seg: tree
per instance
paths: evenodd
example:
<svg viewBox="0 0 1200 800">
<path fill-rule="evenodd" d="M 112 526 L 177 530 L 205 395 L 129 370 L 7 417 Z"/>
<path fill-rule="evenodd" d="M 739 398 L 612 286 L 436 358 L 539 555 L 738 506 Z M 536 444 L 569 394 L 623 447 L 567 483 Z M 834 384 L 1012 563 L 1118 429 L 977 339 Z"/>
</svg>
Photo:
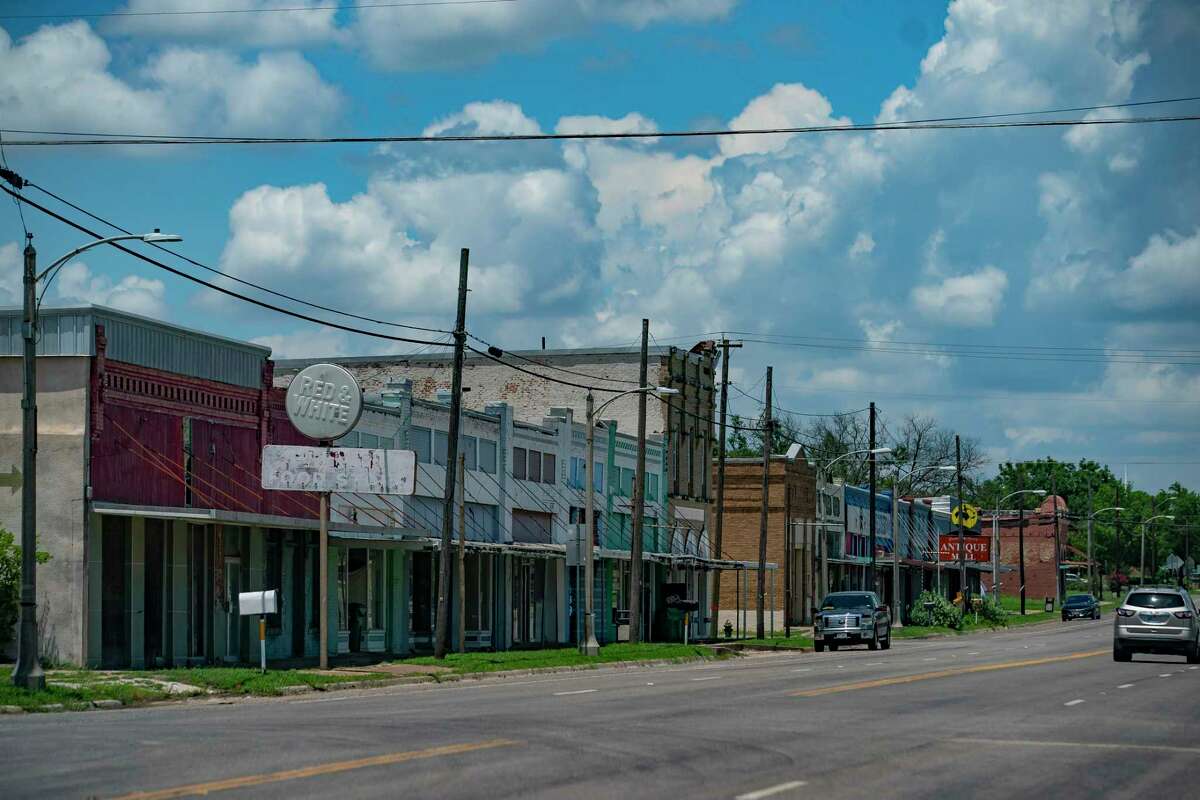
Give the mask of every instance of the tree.
<svg viewBox="0 0 1200 800">
<path fill-rule="evenodd" d="M 0 527 L 0 652 L 3 652 L 12 640 L 15 628 L 19 618 L 21 574 L 21 548 L 16 544 L 12 533 Z M 50 558 L 49 553 L 39 551 L 36 555 L 38 564 L 47 562 Z"/>
</svg>

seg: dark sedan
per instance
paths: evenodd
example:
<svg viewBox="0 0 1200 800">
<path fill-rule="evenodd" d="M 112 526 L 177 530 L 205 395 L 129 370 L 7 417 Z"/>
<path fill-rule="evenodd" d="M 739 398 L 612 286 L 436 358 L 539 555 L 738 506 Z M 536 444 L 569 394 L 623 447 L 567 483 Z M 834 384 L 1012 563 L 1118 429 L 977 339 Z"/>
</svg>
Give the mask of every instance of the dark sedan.
<svg viewBox="0 0 1200 800">
<path fill-rule="evenodd" d="M 1101 615 L 1100 607 L 1096 598 L 1089 594 L 1070 595 L 1063 604 L 1061 617 L 1063 621 L 1079 618 L 1099 619 Z"/>
</svg>

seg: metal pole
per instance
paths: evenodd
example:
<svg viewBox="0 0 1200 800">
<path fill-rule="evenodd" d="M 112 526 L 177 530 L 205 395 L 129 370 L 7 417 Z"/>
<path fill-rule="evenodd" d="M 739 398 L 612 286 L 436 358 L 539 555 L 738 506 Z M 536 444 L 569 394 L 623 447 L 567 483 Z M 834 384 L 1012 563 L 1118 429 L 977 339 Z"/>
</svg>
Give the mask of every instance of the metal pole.
<svg viewBox="0 0 1200 800">
<path fill-rule="evenodd" d="M 630 591 L 629 609 L 630 613 L 630 643 L 642 642 L 642 572 L 644 493 L 645 484 L 647 392 L 649 320 L 643 317 L 640 359 L 638 403 L 638 433 L 635 475 L 631 508 Z"/>
<path fill-rule="evenodd" d="M 465 654 L 466 618 L 466 594 L 465 549 L 466 532 L 465 515 L 465 453 L 460 453 L 457 460 L 458 526 L 458 546 L 457 550 L 458 584 L 458 600 L 459 610 L 457 623 L 457 652 Z"/>
<path fill-rule="evenodd" d="M 784 617 L 783 624 L 785 637 L 790 637 L 790 624 L 793 596 L 792 584 L 795 578 L 792 568 L 793 558 L 792 531 L 790 518 L 791 512 L 791 489 L 787 476 L 787 466 L 785 463 L 784 504 L 784 529 L 783 533 L 784 547 Z"/>
<path fill-rule="evenodd" d="M 960 445 L 960 437 L 956 434 L 955 439 L 956 477 L 957 486 L 956 491 L 959 510 L 959 563 L 960 593 L 963 599 L 963 613 L 970 607 L 970 588 L 967 580 L 965 550 L 965 521 L 966 511 L 962 488 L 962 471 Z"/>
<path fill-rule="evenodd" d="M 454 333 L 455 346 L 452 379 L 446 465 L 444 483 L 438 593 L 435 639 L 435 658 L 443 659 L 450 647 L 449 608 L 451 549 L 453 522 L 453 505 L 456 481 L 453 466 L 457 461 L 459 449 L 463 362 L 466 336 L 465 325 L 469 256 L 469 249 L 462 248 L 460 254 L 460 265 L 456 322 Z"/>
<path fill-rule="evenodd" d="M 999 551 L 1000 547 L 998 517 L 1000 508 L 998 502 L 992 520 L 992 572 L 993 580 L 992 591 L 994 601 L 999 602 L 998 560 L 1000 555 Z"/>
<path fill-rule="evenodd" d="M 774 625 L 776 613 L 775 600 L 776 596 L 774 590 L 774 582 L 775 572 L 773 569 L 770 574 L 769 585 L 769 592 L 771 599 L 770 628 L 770 636 L 774 637 Z"/>
<path fill-rule="evenodd" d="M 766 583 L 765 579 L 768 535 L 769 486 L 770 459 L 773 442 L 772 405 L 772 367 L 768 366 L 766 371 L 764 424 L 762 435 L 762 472 L 760 526 L 756 615 L 756 634 L 759 639 L 764 638 L 765 630 L 764 608 Z"/>
<path fill-rule="evenodd" d="M 262 674 L 266 674 L 266 650 L 265 646 L 266 632 L 266 628 L 265 615 L 260 614 L 258 627 L 259 631 L 260 653 L 260 666 Z"/>
<path fill-rule="evenodd" d="M 1018 495 L 1019 499 L 1019 573 L 1020 595 L 1020 611 L 1023 617 L 1026 610 L 1026 592 L 1025 569 L 1024 540 L 1024 522 L 1023 495 Z"/>
<path fill-rule="evenodd" d="M 875 500 L 877 488 L 877 462 L 875 450 L 876 446 L 876 416 L 875 403 L 871 402 L 869 408 L 869 496 L 868 507 L 870 556 L 868 581 L 869 591 L 878 592 L 876 568 L 876 533 Z"/>
<path fill-rule="evenodd" d="M 22 461 L 23 465 L 22 488 L 21 573 L 20 615 L 17 662 L 12 674 L 13 684 L 29 690 L 40 690 L 45 688 L 45 677 L 39 658 L 36 619 L 36 465 L 37 443 L 36 366 L 37 315 L 36 298 L 36 251 L 29 235 L 24 253 L 23 294 L 24 301 L 23 350 L 24 386 L 22 404 Z"/>
<path fill-rule="evenodd" d="M 1093 563 L 1093 502 L 1092 487 L 1090 477 L 1087 484 L 1088 494 L 1087 542 L 1088 593 L 1096 591 Z"/>
<path fill-rule="evenodd" d="M 319 556 L 319 599 L 320 603 L 319 616 L 319 666 L 321 670 L 328 669 L 328 643 L 329 639 L 328 600 L 328 531 L 329 509 L 329 493 L 323 491 L 320 495 L 320 521 L 318 550 Z"/>
<path fill-rule="evenodd" d="M 899 583 L 900 579 L 899 560 L 899 539 L 897 525 L 897 509 L 900 474 L 898 463 L 895 467 L 895 479 L 892 487 L 891 508 L 891 532 L 893 544 L 893 576 L 891 616 L 893 627 L 902 627 L 902 616 L 899 612 L 900 604 L 900 592 Z"/>
<path fill-rule="evenodd" d="M 594 394 L 589 390 L 586 399 L 587 449 L 585 471 L 587 485 L 586 490 L 584 553 L 585 610 L 584 623 L 584 636 L 580 646 L 581 653 L 588 656 L 599 656 L 599 645 L 595 637 L 594 624 L 594 542 L 595 519 L 594 444 Z"/>
</svg>

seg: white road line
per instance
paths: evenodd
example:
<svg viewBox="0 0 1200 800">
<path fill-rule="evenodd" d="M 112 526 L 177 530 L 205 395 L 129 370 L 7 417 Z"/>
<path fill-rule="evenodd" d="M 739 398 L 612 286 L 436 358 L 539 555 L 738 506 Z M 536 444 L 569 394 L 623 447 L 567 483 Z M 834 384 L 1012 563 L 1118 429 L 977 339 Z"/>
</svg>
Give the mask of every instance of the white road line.
<svg viewBox="0 0 1200 800">
<path fill-rule="evenodd" d="M 576 695 L 596 692 L 598 689 L 584 689 L 580 690 L 557 692 L 554 693 L 554 696 L 561 696 Z"/>
<path fill-rule="evenodd" d="M 811 671 L 811 668 L 797 668 L 799 669 L 794 669 L 791 671 L 796 672 L 807 672 Z"/>
<path fill-rule="evenodd" d="M 966 653 L 968 654 L 966 655 L 971 655 L 971 656 L 975 655 L 979 655 L 979 652 L 977 651 L 973 652 Z"/>
<path fill-rule="evenodd" d="M 710 676 L 706 677 L 693 678 L 690 680 L 694 681 L 708 681 L 713 680 L 720 679 L 721 676 Z"/>
<path fill-rule="evenodd" d="M 1084 703 L 1086 701 L 1082 699 L 1076 699 L 1063 704 L 1068 707 L 1073 706 Z"/>
<path fill-rule="evenodd" d="M 1161 678 L 1168 678 L 1172 676 L 1172 673 L 1165 673 L 1158 676 Z"/>
<path fill-rule="evenodd" d="M 923 661 L 927 662 L 936 661 L 937 659 L 933 657 L 929 657 L 931 658 L 924 658 Z"/>
<path fill-rule="evenodd" d="M 1196 666 L 1191 666 L 1187 668 L 1189 669 L 1187 670 L 1196 670 L 1200 669 L 1200 667 Z"/>
<path fill-rule="evenodd" d="M 868 662 L 864 665 L 869 666 L 876 666 L 881 665 L 885 662 Z"/>
<path fill-rule="evenodd" d="M 1124 689 L 1133 687 L 1136 684 L 1132 683 L 1125 683 L 1127 684 L 1118 685 L 1117 688 L 1120 689 Z"/>
<path fill-rule="evenodd" d="M 751 792 L 742 794 L 737 796 L 735 800 L 758 800 L 805 786 L 806 781 L 791 781 Z"/>
</svg>

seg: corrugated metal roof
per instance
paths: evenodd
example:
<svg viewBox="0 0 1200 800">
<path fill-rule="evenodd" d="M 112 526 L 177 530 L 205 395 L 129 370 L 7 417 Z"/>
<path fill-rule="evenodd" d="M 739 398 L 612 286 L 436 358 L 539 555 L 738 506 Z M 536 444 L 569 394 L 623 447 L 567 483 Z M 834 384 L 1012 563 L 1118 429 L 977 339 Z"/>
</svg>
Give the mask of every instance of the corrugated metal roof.
<svg viewBox="0 0 1200 800">
<path fill-rule="evenodd" d="M 40 337 L 37 350 L 40 356 L 95 356 L 94 324 L 104 324 L 107 343 L 107 357 L 119 361 L 189 376 L 252 388 L 261 385 L 263 365 L 270 355 L 270 348 L 189 329 L 149 318 L 100 306 L 86 306 L 71 308 L 45 308 L 39 314 Z M 13 308 L 0 309 L 0 356 L 19 356 L 22 352 L 22 310 Z"/>
</svg>

